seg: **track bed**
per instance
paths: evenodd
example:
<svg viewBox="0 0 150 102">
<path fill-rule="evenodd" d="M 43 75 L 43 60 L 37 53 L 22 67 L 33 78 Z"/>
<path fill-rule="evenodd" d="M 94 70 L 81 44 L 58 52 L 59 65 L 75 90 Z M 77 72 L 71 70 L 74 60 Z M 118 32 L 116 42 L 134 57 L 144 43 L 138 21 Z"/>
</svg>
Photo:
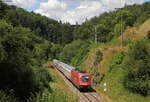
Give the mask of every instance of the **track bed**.
<svg viewBox="0 0 150 102">
<path fill-rule="evenodd" d="M 82 102 L 107 102 L 99 96 L 96 92 L 95 90 L 91 89 L 87 91 L 88 90 L 84 91 L 85 90 L 80 91 L 67 79 L 68 78 L 64 76 L 63 72 L 59 70 L 56 68 L 56 69 L 59 74 L 63 79 L 70 89 L 76 94 L 77 94 L 78 98 L 79 96 L 79 101 Z"/>
</svg>

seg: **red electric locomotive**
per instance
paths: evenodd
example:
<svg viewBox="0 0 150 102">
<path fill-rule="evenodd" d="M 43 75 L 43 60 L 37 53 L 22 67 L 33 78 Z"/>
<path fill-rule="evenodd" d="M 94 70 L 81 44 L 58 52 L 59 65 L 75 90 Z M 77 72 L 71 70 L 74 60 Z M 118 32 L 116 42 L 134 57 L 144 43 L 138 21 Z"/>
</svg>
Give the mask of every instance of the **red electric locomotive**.
<svg viewBox="0 0 150 102">
<path fill-rule="evenodd" d="M 90 74 L 86 73 L 82 71 L 76 70 L 72 70 L 71 73 L 70 79 L 79 89 L 90 88 L 91 86 L 91 78 Z"/>
<path fill-rule="evenodd" d="M 91 75 L 82 71 L 80 71 L 71 66 L 57 60 L 53 60 L 53 62 L 58 69 L 62 72 L 63 72 L 66 77 L 78 88 L 81 89 L 90 88 L 91 86 Z"/>
</svg>

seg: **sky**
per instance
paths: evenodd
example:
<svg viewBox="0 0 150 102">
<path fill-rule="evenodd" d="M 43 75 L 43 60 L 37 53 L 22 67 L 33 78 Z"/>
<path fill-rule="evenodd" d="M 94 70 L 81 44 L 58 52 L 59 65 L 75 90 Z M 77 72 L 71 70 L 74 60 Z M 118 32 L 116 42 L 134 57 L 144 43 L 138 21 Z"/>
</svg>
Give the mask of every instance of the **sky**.
<svg viewBox="0 0 150 102">
<path fill-rule="evenodd" d="M 60 21 L 60 20 L 64 23 L 68 22 L 71 24 L 76 24 L 78 21 L 78 24 L 82 24 L 87 19 L 89 19 L 93 17 L 98 16 L 103 13 L 106 12 L 111 11 L 116 9 L 114 8 L 120 8 L 124 6 L 124 4 L 132 5 L 133 4 L 140 4 L 147 1 L 150 1 L 150 0 L 4 0 L 2 1 L 7 1 L 6 3 L 10 5 L 15 5 L 18 7 L 20 7 L 26 9 L 26 10 L 31 12 L 32 11 L 48 17 Z"/>
</svg>

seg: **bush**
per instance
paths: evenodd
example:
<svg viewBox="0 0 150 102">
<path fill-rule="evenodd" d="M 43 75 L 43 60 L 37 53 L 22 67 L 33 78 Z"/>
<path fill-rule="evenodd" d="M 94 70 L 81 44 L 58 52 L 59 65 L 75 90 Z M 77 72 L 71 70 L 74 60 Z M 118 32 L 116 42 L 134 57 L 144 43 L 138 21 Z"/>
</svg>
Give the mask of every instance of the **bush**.
<svg viewBox="0 0 150 102">
<path fill-rule="evenodd" d="M 60 57 L 59 57 L 61 61 L 62 61 L 69 64 L 71 61 L 74 56 L 75 58 L 75 54 L 76 55 L 78 50 L 81 46 L 83 43 L 81 40 L 75 40 L 77 41 L 73 41 L 72 43 L 65 45 L 65 47 L 64 47 L 62 52 L 60 53 Z"/>
<path fill-rule="evenodd" d="M 89 51 L 89 44 L 90 46 L 89 42 L 85 42 L 87 43 L 83 43 L 80 47 L 81 48 L 77 49 L 77 53 L 76 54 L 71 61 L 71 64 L 75 67 L 79 67 L 83 62 L 86 56 Z M 81 68 L 80 67 L 80 69 L 81 69 Z"/>
<path fill-rule="evenodd" d="M 51 94 L 48 90 L 44 90 L 42 93 L 39 93 L 35 95 L 33 95 L 33 96 L 29 98 L 27 102 L 77 102 L 77 99 L 73 97 L 69 97 L 65 95 L 65 93 L 57 89 L 53 90 L 53 91 Z"/>
<path fill-rule="evenodd" d="M 150 31 L 148 31 L 147 37 L 150 41 Z"/>
<path fill-rule="evenodd" d="M 133 92 L 139 93 L 140 94 L 144 96 L 146 96 L 150 95 L 150 55 L 149 50 L 150 50 L 146 42 L 144 41 L 138 41 L 134 43 L 129 47 L 129 49 L 128 54 L 124 62 L 123 67 L 127 69 L 128 70 L 128 74 L 126 78 L 125 79 L 125 87 Z"/>
<path fill-rule="evenodd" d="M 20 27 L 14 27 L 2 20 L 0 20 L 0 41 L 1 49 L 3 55 L 0 62 L 0 80 L 1 84 L 0 85 L 0 89 L 14 89 L 15 93 L 15 95 L 19 96 L 19 97 L 24 99 L 28 97 L 30 97 L 29 96 L 31 92 L 35 92 L 37 91 L 36 86 L 34 82 L 35 76 L 31 68 L 30 63 L 30 58 L 32 57 L 30 51 L 29 47 L 32 46 L 31 40 L 30 36 L 32 36 L 32 32 L 28 29 Z"/>
<path fill-rule="evenodd" d="M 32 38 L 34 38 L 33 33 L 28 29 L 21 27 L 14 27 L 3 20 L 0 20 L 0 65 L 0 89 L 3 90 L 7 89 L 8 90 L 13 89 L 14 91 L 15 96 L 23 100 L 25 100 L 30 97 L 31 93 L 33 93 L 33 94 L 42 90 L 43 90 L 43 87 L 48 88 L 48 74 L 46 71 L 42 71 L 39 75 L 39 73 L 35 73 L 32 69 L 34 65 L 32 67 L 32 59 L 37 60 L 35 61 L 39 60 L 36 58 L 40 58 L 40 62 L 45 59 L 41 57 L 39 57 L 41 55 L 36 53 L 33 53 L 35 48 L 35 44 Z M 44 53 L 44 56 L 48 55 L 46 54 L 49 50 L 47 49 L 49 48 L 48 44 L 43 44 L 42 47 L 37 46 L 40 53 Z M 41 52 L 40 52 L 41 50 L 45 50 Z M 37 55 L 38 57 L 34 57 Z"/>
<path fill-rule="evenodd" d="M 109 71 L 110 71 L 114 68 L 120 67 L 122 63 L 125 56 L 125 52 L 121 51 L 122 52 L 119 52 L 113 57 L 110 65 L 109 66 Z"/>
<path fill-rule="evenodd" d="M 52 79 L 49 73 L 46 69 L 41 69 L 43 68 L 39 69 L 38 69 L 35 74 L 36 74 L 36 79 L 38 86 L 39 90 L 42 91 L 47 88 L 50 92 L 51 91 L 50 87 L 49 82 L 53 80 Z"/>
<path fill-rule="evenodd" d="M 96 57 L 94 62 L 94 66 L 97 66 L 100 62 L 101 61 L 102 61 L 103 54 L 99 49 L 96 53 Z"/>
<path fill-rule="evenodd" d="M 104 74 L 100 74 L 102 73 L 96 71 L 95 73 L 94 71 L 93 84 L 93 85 L 97 85 L 100 84 L 100 83 L 103 79 L 104 78 Z"/>
<path fill-rule="evenodd" d="M 9 94 L 3 91 L 0 91 L 0 102 L 19 102 L 18 99 L 15 98 L 13 93 L 10 92 Z"/>
<path fill-rule="evenodd" d="M 96 53 L 96 57 L 94 62 L 93 63 L 94 67 L 92 71 L 93 77 L 94 75 L 93 80 L 93 84 L 95 85 L 99 84 L 102 79 L 103 79 L 104 75 L 99 72 L 98 71 L 98 63 L 99 65 L 103 58 L 103 53 L 99 50 L 97 50 Z"/>
</svg>

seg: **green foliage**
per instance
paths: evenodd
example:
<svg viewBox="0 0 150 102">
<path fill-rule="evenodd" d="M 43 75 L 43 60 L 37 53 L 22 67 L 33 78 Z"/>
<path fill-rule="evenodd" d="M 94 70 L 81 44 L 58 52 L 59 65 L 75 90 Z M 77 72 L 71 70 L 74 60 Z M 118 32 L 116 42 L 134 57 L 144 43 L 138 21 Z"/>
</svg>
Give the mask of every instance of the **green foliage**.
<svg viewBox="0 0 150 102">
<path fill-rule="evenodd" d="M 95 17 L 84 23 L 78 27 L 76 27 L 74 31 L 75 39 L 80 39 L 85 40 L 90 39 L 88 40 L 94 41 L 95 35 L 96 33 L 98 41 L 99 42 L 104 42 L 102 43 L 108 42 L 114 38 L 120 36 L 121 32 L 121 28 L 123 32 L 128 26 L 132 26 L 141 24 L 150 17 L 150 2 L 147 2 L 141 5 L 134 5 L 126 6 L 123 8 L 118 9 L 114 11 L 108 13 L 104 13 L 99 16 L 100 17 Z"/>
<path fill-rule="evenodd" d="M 138 25 L 142 23 L 146 20 L 150 18 L 150 5 L 149 7 L 150 3 L 150 2 L 148 2 L 144 3 L 142 6 L 137 7 L 134 11 L 137 11 L 133 14 L 137 16 L 137 20 L 135 24 L 139 24 Z M 141 16 L 138 16 L 139 15 Z"/>
<path fill-rule="evenodd" d="M 97 51 L 96 52 L 96 56 L 95 60 L 93 64 L 95 65 L 93 66 L 97 66 L 100 62 L 101 60 L 102 62 L 103 57 L 103 53 L 99 50 Z"/>
<path fill-rule="evenodd" d="M 148 31 L 147 37 L 150 41 L 150 31 Z"/>
<path fill-rule="evenodd" d="M 4 21 L 0 21 L 0 29 L 2 29 L 0 36 L 2 38 L 0 42 L 1 42 L 2 49 L 3 53 L 5 53 L 3 58 L 0 58 L 1 59 L 2 59 L 0 63 L 0 79 L 1 83 L 0 85 L 0 89 L 5 89 L 9 88 L 10 89 L 14 89 L 15 93 L 21 97 L 23 96 L 24 98 L 30 94 L 30 92 L 36 91 L 35 86 L 33 82 L 34 75 L 31 69 L 29 64 L 31 55 L 30 56 L 29 50 L 26 46 L 30 46 L 30 41 L 29 37 L 30 33 L 27 29 L 19 27 L 15 28 L 8 24 Z M 29 77 L 26 77 L 27 76 Z"/>
<path fill-rule="evenodd" d="M 92 70 L 93 78 L 93 83 L 94 85 L 98 85 L 101 81 L 103 79 L 104 75 L 99 72 L 98 71 L 98 64 L 102 61 L 103 57 L 103 53 L 99 50 L 97 50 L 96 53 L 96 57 L 93 63 L 94 65 L 93 72 Z"/>
<path fill-rule="evenodd" d="M 14 26 L 20 26 L 20 25 L 24 27 L 28 27 L 29 28 L 39 36 L 54 43 L 60 44 L 65 45 L 63 44 L 70 43 L 73 39 L 73 33 L 74 27 L 69 24 L 62 24 L 62 23 L 52 19 L 46 17 L 39 14 L 37 14 L 33 12 L 30 13 L 24 10 L 25 9 L 18 8 L 14 6 L 9 6 L 1 1 L 0 2 L 0 19 L 4 19 L 8 22 L 12 24 Z"/>
<path fill-rule="evenodd" d="M 89 49 L 90 45 L 89 42 L 85 42 L 87 43 L 83 43 L 80 47 L 81 48 L 76 49 L 77 51 L 77 52 L 74 57 L 73 57 L 71 61 L 71 65 L 76 66 L 74 67 L 79 67 L 83 62 L 86 57 L 87 53 L 88 53 L 90 48 Z M 82 70 L 84 70 L 83 68 Z M 80 69 L 81 71 L 81 68 Z"/>
<path fill-rule="evenodd" d="M 54 92 L 42 91 L 48 88 L 50 91 L 49 82 L 52 80 L 48 73 L 45 69 L 39 68 L 45 60 L 59 58 L 63 61 L 67 63 L 71 63 L 76 66 L 79 66 L 84 60 L 89 50 L 89 44 L 84 44 L 83 41 L 88 41 L 93 42 L 96 34 L 98 42 L 107 42 L 120 35 L 120 29 L 123 28 L 123 32 L 126 27 L 141 24 L 150 17 L 150 2 L 145 3 L 141 5 L 126 6 L 113 12 L 105 13 L 88 21 L 88 20 L 83 24 L 79 26 L 72 26 L 69 24 L 64 24 L 32 12 L 30 13 L 20 8 L 13 6 L 9 6 L 5 4 L 0 0 L 0 51 L 0 89 L 3 90 L 8 89 L 6 90 L 14 89 L 14 95 L 8 94 L 4 92 L 0 92 L 0 101 L 6 101 L 17 102 L 16 97 L 20 98 L 25 101 L 32 93 L 34 97 L 28 100 L 31 102 L 45 102 L 50 101 L 61 102 L 70 102 L 71 99 L 67 97 L 59 91 Z M 149 60 L 150 56 L 148 52 L 149 50 L 145 43 L 137 43 L 131 47 L 126 58 L 123 66 L 128 70 L 128 74 L 125 80 L 125 86 L 132 91 L 139 93 L 145 96 L 149 95 L 150 85 L 149 86 L 150 74 L 149 76 L 150 70 Z M 114 74 L 116 70 L 124 71 L 120 67 L 125 55 L 123 51 L 113 58 L 112 64 L 110 66 L 110 70 L 114 71 Z M 104 76 L 99 73 L 95 71 L 94 76 L 94 83 L 98 84 Z M 100 62 L 102 57 L 102 53 L 98 52 L 96 54 L 96 58 L 94 62 L 95 67 Z M 116 74 L 116 79 L 120 77 L 117 76 L 120 72 Z M 121 23 L 121 16 L 122 15 L 123 20 Z M 63 49 L 61 45 L 65 46 Z M 114 68 L 119 67 L 120 69 Z M 148 34 L 148 38 L 150 38 Z M 46 39 L 50 41 L 46 41 Z M 48 42 L 51 41 L 52 43 Z"/>
<path fill-rule="evenodd" d="M 55 59 L 59 59 L 59 55 L 62 51 L 63 47 L 61 45 L 57 44 L 52 44 L 51 50 L 49 52 L 50 56 L 48 57 L 52 60 Z"/>
<path fill-rule="evenodd" d="M 110 32 L 108 28 L 107 30 L 107 26 L 102 24 L 100 24 L 96 26 L 97 28 L 96 35 L 97 33 L 97 40 L 100 42 L 106 42 L 110 40 L 111 39 L 111 35 L 108 33 Z"/>
<path fill-rule="evenodd" d="M 8 89 L 13 89 L 14 91 L 15 96 L 16 96 L 22 99 L 26 99 L 33 93 L 43 90 L 44 88 L 48 88 L 48 82 L 51 80 L 48 80 L 46 72 L 42 72 L 40 73 L 45 75 L 36 74 L 38 73 L 33 72 L 32 67 L 33 62 L 32 59 L 38 58 L 38 57 L 40 58 L 41 62 L 43 60 L 45 60 L 45 56 L 47 57 L 48 50 L 49 46 L 45 45 L 41 47 L 43 48 L 37 47 L 39 48 L 36 47 L 35 43 L 32 38 L 34 38 L 35 37 L 33 33 L 28 29 L 21 27 L 13 27 L 9 24 L 4 21 L 5 20 L 0 20 L 0 31 L 1 29 L 0 36 L 0 50 L 1 48 L 0 55 L 1 53 L 0 60 L 0 83 L 1 81 L 0 88 L 2 90 Z M 33 52 L 38 49 L 41 50 L 43 51 L 40 53 L 44 54 L 41 58 L 39 53 L 39 56 L 38 53 L 39 52 Z M 36 80 L 38 77 L 39 81 Z"/>
<path fill-rule="evenodd" d="M 93 26 L 89 24 L 84 24 L 81 26 L 77 26 L 75 30 L 74 29 L 74 34 L 73 34 L 75 39 L 80 39 L 78 38 L 86 40 L 89 39 L 93 39 L 94 40 L 93 34 L 91 32 L 95 31 L 93 30 Z"/>
<path fill-rule="evenodd" d="M 52 47 L 51 43 L 48 43 L 50 42 L 43 40 L 45 41 L 43 41 L 40 43 L 34 45 L 34 48 L 32 54 L 33 52 L 33 57 L 35 58 L 31 60 L 33 60 L 33 65 L 38 65 L 39 67 L 42 63 L 50 58 L 50 53 L 49 52 L 51 51 L 51 47 Z"/>
<path fill-rule="evenodd" d="M 125 26 L 123 28 L 127 25 L 130 26 L 132 26 L 133 25 L 135 21 L 134 16 L 129 10 L 124 10 L 126 9 L 122 10 L 121 10 L 117 12 L 116 17 L 117 15 L 116 20 L 119 21 L 121 23 L 125 22 L 124 23 Z M 122 18 L 123 22 L 121 20 Z"/>
<path fill-rule="evenodd" d="M 0 12 L 1 10 L 0 15 L 0 19 L 2 19 L 6 13 L 6 9 L 9 7 L 0 0 Z"/>
<path fill-rule="evenodd" d="M 70 63 L 73 57 L 75 57 L 75 55 L 76 55 L 78 50 L 81 46 L 83 44 L 81 40 L 75 40 L 77 41 L 73 41 L 72 43 L 65 45 L 65 47 L 64 47 L 62 52 L 60 54 L 60 60 L 66 63 Z"/>
<path fill-rule="evenodd" d="M 99 85 L 102 80 L 103 80 L 104 76 L 104 74 L 100 74 L 102 73 L 96 71 L 95 73 L 94 71 L 93 78 L 93 85 Z"/>
<path fill-rule="evenodd" d="M 72 33 L 74 28 L 69 24 L 65 24 L 59 23 L 56 21 L 32 12 L 30 13 L 20 8 L 18 8 L 14 6 L 9 6 L 5 4 L 0 0 L 0 35 L 0 82 L 1 82 L 0 86 L 0 90 L 3 90 L 7 92 L 12 89 L 14 90 L 14 95 L 8 94 L 3 93 L 5 92 L 0 92 L 0 101 L 5 102 L 18 102 L 16 98 L 18 98 L 20 102 L 26 102 L 27 100 L 31 95 L 31 94 L 35 95 L 35 93 L 39 93 L 39 96 L 43 94 L 43 90 L 47 89 L 49 92 L 50 90 L 49 94 L 55 94 L 56 93 L 52 92 L 50 87 L 49 82 L 52 81 L 51 77 L 46 69 L 41 68 L 41 66 L 46 60 L 53 59 L 58 59 L 60 53 L 62 49 L 61 45 L 65 45 L 66 43 L 70 43 L 73 39 L 73 35 Z M 64 99 L 63 98 L 62 102 L 67 102 L 70 100 Z M 63 95 L 62 93 L 62 98 L 67 96 Z M 49 41 L 54 42 L 50 43 Z M 54 95 L 52 95 L 52 99 Z"/>
<path fill-rule="evenodd" d="M 35 73 L 36 73 L 36 80 L 39 85 L 38 84 L 39 88 L 38 86 L 39 90 L 49 89 L 47 90 L 51 91 L 49 84 L 50 81 L 52 81 L 52 79 L 49 73 L 46 69 L 40 68 L 42 69 L 38 69 Z"/>
<path fill-rule="evenodd" d="M 121 35 L 121 30 L 122 24 L 116 24 L 114 28 L 114 32 L 116 35 L 117 36 Z"/>
<path fill-rule="evenodd" d="M 111 60 L 109 63 L 111 65 L 108 67 L 111 67 L 111 71 L 107 72 L 107 75 L 106 73 L 103 79 L 100 83 L 100 85 L 96 86 L 99 88 L 100 92 L 106 93 L 109 97 L 116 102 L 149 102 L 150 98 L 148 95 L 148 97 L 144 97 L 139 94 L 131 92 L 132 91 L 127 90 L 124 86 L 124 81 L 126 77 L 128 74 L 127 67 L 123 68 L 122 69 L 122 65 L 123 65 L 126 58 L 126 52 L 123 52 L 121 51 L 117 53 L 116 54 Z M 106 85 L 107 91 L 105 92 L 103 92 L 104 88 L 103 84 L 106 83 L 107 83 L 107 87 Z M 119 59 L 121 60 L 118 60 Z"/>
<path fill-rule="evenodd" d="M 51 93 L 47 90 L 46 89 L 43 93 L 39 93 L 35 95 L 32 96 L 34 97 L 29 98 L 27 102 L 77 102 L 77 98 L 76 100 L 75 98 L 66 96 L 65 93 L 57 89 L 55 89 L 53 93 Z"/>
<path fill-rule="evenodd" d="M 130 46 L 128 53 L 128 54 L 125 60 L 124 65 L 123 67 L 127 69 L 125 70 L 129 70 L 127 71 L 129 72 L 125 80 L 125 84 L 126 88 L 130 89 L 132 91 L 140 94 L 144 96 L 146 96 L 150 95 L 150 55 L 149 50 L 150 50 L 148 45 L 147 45 L 146 41 L 138 41 L 134 43 Z"/>
<path fill-rule="evenodd" d="M 109 66 L 109 71 L 113 71 L 111 70 L 115 68 L 121 67 L 121 65 L 123 61 L 125 56 L 125 52 L 121 51 L 122 52 L 118 52 L 112 59 L 110 63 L 111 63 Z"/>
<path fill-rule="evenodd" d="M 13 93 L 9 92 L 9 94 L 5 92 L 1 91 L 0 92 L 0 102 L 19 102 L 18 99 L 16 99 Z"/>
</svg>

